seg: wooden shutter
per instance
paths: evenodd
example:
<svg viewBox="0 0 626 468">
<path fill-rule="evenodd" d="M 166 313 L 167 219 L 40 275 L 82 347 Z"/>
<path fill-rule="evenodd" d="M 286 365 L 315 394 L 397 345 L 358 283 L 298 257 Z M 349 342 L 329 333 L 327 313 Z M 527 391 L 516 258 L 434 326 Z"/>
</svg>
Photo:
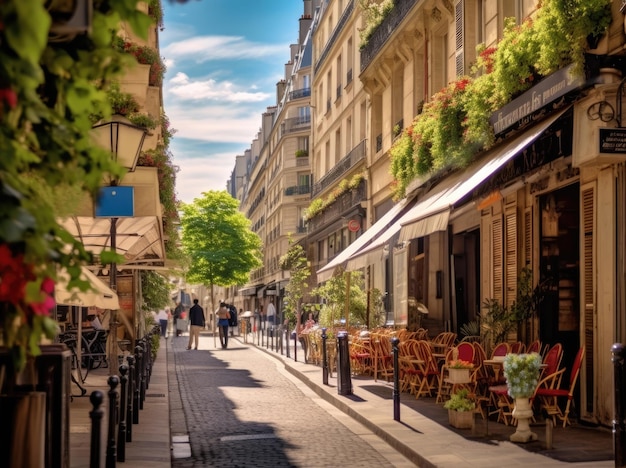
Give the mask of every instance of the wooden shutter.
<svg viewBox="0 0 626 468">
<path fill-rule="evenodd" d="M 457 77 L 464 75 L 464 1 L 459 1 L 455 7 L 455 71 Z"/>
<path fill-rule="evenodd" d="M 595 184 L 590 184 L 583 187 L 581 191 L 582 233 L 583 237 L 581 258 L 582 262 L 582 281 L 581 290 L 583 323 L 584 331 L 585 360 L 581 379 L 584 383 L 582 406 L 587 413 L 594 413 L 594 374 L 593 370 L 594 352 L 595 308 L 595 241 Z"/>
<path fill-rule="evenodd" d="M 503 256 L 503 241 L 502 218 L 500 214 L 492 218 L 491 229 L 491 237 L 492 243 L 491 247 L 492 257 L 492 276 L 493 294 L 492 298 L 497 300 L 502 304 L 504 299 Z"/>
<path fill-rule="evenodd" d="M 533 222 L 532 207 L 527 207 L 524 212 L 524 223 L 523 230 L 524 228 L 523 237 L 524 235 L 523 242 L 524 252 L 523 256 L 524 260 L 524 266 L 528 267 L 532 267 L 533 261 Z"/>
<path fill-rule="evenodd" d="M 507 204 L 505 211 L 505 240 L 504 253 L 505 265 L 504 263 L 505 275 L 506 294 L 505 298 L 507 306 L 511 306 L 516 298 L 517 288 L 518 264 L 517 231 L 517 215 L 515 202 Z"/>
</svg>

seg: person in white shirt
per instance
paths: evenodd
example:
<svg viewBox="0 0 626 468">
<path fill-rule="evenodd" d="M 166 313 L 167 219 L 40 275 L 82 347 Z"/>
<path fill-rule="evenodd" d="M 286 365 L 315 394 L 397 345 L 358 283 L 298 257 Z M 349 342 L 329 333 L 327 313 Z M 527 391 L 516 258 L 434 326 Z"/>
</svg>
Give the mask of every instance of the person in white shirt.
<svg viewBox="0 0 626 468">
<path fill-rule="evenodd" d="M 276 316 L 276 311 L 275 307 L 273 303 L 273 299 L 271 298 L 270 297 L 270 301 L 267 307 L 267 314 L 266 312 L 267 317 L 267 321 L 268 325 L 273 325 L 277 322 L 275 322 Z"/>
<path fill-rule="evenodd" d="M 161 329 L 161 336 L 165 338 L 167 337 L 167 332 L 168 320 L 169 318 L 166 309 L 160 309 L 156 317 L 160 325 Z"/>
</svg>

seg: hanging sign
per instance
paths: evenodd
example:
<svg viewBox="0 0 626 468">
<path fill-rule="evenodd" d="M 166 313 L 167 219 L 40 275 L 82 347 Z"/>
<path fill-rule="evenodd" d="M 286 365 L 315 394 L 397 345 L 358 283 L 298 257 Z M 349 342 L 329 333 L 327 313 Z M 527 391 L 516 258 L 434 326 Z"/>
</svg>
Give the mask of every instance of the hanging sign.
<svg viewBox="0 0 626 468">
<path fill-rule="evenodd" d="M 350 232 L 355 232 L 359 231 L 361 227 L 359 221 L 355 219 L 350 219 L 347 226 Z"/>
</svg>

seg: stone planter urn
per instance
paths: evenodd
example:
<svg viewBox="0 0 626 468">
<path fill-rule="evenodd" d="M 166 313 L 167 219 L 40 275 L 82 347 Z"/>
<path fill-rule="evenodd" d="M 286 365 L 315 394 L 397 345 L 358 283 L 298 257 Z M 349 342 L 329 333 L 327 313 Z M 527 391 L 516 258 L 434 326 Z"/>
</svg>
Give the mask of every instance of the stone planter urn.
<svg viewBox="0 0 626 468">
<path fill-rule="evenodd" d="M 530 430 L 529 422 L 533 415 L 532 408 L 528 397 L 519 397 L 515 399 L 515 406 L 512 412 L 512 416 L 517 419 L 517 428 L 515 433 L 510 436 L 511 442 L 526 443 L 531 441 L 535 441 L 538 439 L 537 434 Z"/>
</svg>

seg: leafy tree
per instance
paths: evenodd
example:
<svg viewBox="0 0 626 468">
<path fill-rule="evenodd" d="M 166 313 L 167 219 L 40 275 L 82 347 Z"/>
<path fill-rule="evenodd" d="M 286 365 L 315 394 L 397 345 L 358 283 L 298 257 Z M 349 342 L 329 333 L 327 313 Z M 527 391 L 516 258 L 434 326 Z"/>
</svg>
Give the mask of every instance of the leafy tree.
<svg viewBox="0 0 626 468">
<path fill-rule="evenodd" d="M 250 271 L 262 265 L 262 243 L 257 234 L 251 231 L 250 222 L 238 209 L 239 202 L 225 191 L 211 191 L 203 193 L 203 197 L 195 199 L 192 204 L 182 204 L 182 246 L 190 261 L 187 277 L 188 282 L 210 286 L 211 292 L 212 310 L 215 310 L 214 297 L 214 285 L 227 286 L 248 283 Z"/>
<path fill-rule="evenodd" d="M 302 246 L 289 235 L 289 242 L 290 246 L 288 250 L 280 259 L 280 264 L 283 269 L 290 271 L 290 280 L 285 288 L 284 307 L 285 315 L 291 325 L 295 323 L 297 331 L 300 327 L 300 312 L 302 299 L 308 287 L 308 279 L 311 273 L 309 264 Z"/>
<path fill-rule="evenodd" d="M 325 299 L 325 303 L 322 307 L 320 314 L 319 322 L 322 326 L 333 327 L 335 323 L 343 317 L 345 319 L 345 311 L 346 297 L 348 286 L 347 278 L 349 277 L 349 306 L 350 316 L 346 325 L 362 325 L 366 324 L 367 298 L 364 289 L 364 281 L 362 271 L 351 271 L 333 277 L 323 285 L 315 289 L 313 293 Z"/>
<path fill-rule="evenodd" d="M 143 302 L 142 309 L 148 311 L 161 309 L 171 304 L 170 291 L 170 286 L 167 279 L 163 276 L 155 271 L 146 270 L 141 272 L 141 281 Z"/>
</svg>

